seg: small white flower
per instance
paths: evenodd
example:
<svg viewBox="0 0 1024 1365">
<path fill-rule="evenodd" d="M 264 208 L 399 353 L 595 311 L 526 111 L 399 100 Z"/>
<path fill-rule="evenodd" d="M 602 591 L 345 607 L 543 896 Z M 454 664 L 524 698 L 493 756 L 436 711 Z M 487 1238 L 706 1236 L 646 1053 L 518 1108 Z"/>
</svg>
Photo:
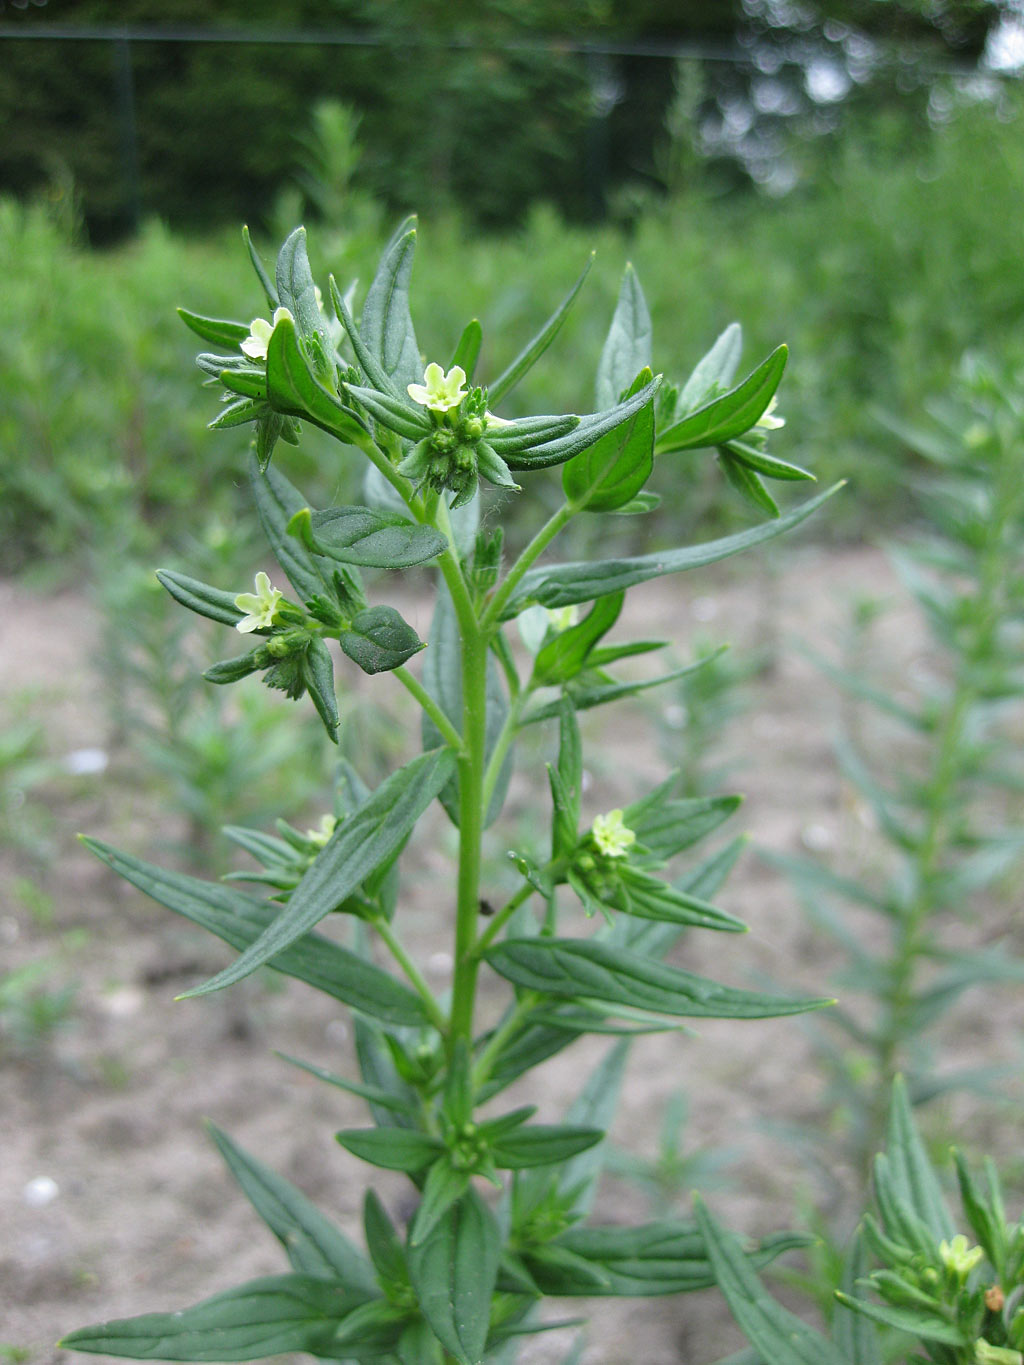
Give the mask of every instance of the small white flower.
<svg viewBox="0 0 1024 1365">
<path fill-rule="evenodd" d="M 245 355 L 254 360 L 266 360 L 269 342 L 275 326 L 283 319 L 295 321 L 289 309 L 280 307 L 275 310 L 271 323 L 262 318 L 253 319 L 250 325 L 250 335 L 241 344 L 241 349 Z"/>
<path fill-rule="evenodd" d="M 983 1259 L 984 1253 L 980 1246 L 969 1247 L 968 1238 L 962 1234 L 957 1234 L 949 1241 L 944 1239 L 940 1241 L 938 1249 L 940 1258 L 945 1268 L 958 1277 L 965 1280 L 973 1268 Z"/>
<path fill-rule="evenodd" d="M 547 621 L 551 629 L 560 634 L 578 623 L 579 617 L 579 608 L 573 604 L 559 608 L 546 609 Z"/>
<path fill-rule="evenodd" d="M 777 396 L 773 395 L 765 411 L 755 424 L 755 426 L 768 430 L 773 430 L 781 428 L 785 425 L 785 419 L 781 417 L 773 415 L 777 400 Z"/>
<path fill-rule="evenodd" d="M 310 842 L 319 847 L 325 846 L 331 838 L 338 821 L 334 815 L 326 814 L 320 820 L 318 827 L 306 830 L 306 838 Z"/>
<path fill-rule="evenodd" d="M 447 374 L 435 361 L 425 367 L 424 384 L 408 384 L 407 391 L 413 401 L 434 411 L 443 413 L 459 406 L 465 396 L 466 374 L 462 367 L 455 365 Z"/>
<path fill-rule="evenodd" d="M 591 833 L 598 850 L 608 858 L 621 858 L 626 856 L 628 850 L 636 841 L 635 832 L 623 823 L 623 813 L 622 809 L 613 809 L 606 814 L 597 816 L 592 824 Z"/>
<path fill-rule="evenodd" d="M 247 613 L 234 627 L 241 633 L 249 633 L 258 629 L 270 627 L 273 623 L 278 606 L 283 599 L 283 593 L 272 585 L 267 574 L 261 570 L 255 576 L 256 593 L 240 593 L 234 599 L 236 607 Z"/>
</svg>

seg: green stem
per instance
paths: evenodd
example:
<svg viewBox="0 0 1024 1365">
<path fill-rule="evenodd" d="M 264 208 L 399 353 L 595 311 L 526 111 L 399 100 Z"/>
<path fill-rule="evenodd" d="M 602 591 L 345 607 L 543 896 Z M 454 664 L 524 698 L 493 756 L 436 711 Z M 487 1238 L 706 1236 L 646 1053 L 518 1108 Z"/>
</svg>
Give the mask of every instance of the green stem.
<svg viewBox="0 0 1024 1365">
<path fill-rule="evenodd" d="M 447 1021 L 429 986 L 395 934 L 389 922 L 382 916 L 374 916 L 370 922 L 380 936 L 391 953 L 422 1000 L 432 1023 L 443 1036 L 447 1030 Z"/>
<path fill-rule="evenodd" d="M 429 694 L 418 679 L 402 665 L 391 671 L 417 701 L 439 731 L 449 746 L 460 756 L 463 752 L 463 741 L 458 732 L 436 702 Z"/>
<path fill-rule="evenodd" d="M 490 810 L 490 805 L 505 759 L 517 732 L 522 708 L 530 693 L 521 691 L 512 697 L 506 718 L 489 757 L 484 777 L 483 800 L 483 808 L 485 812 Z"/>
<path fill-rule="evenodd" d="M 500 624 L 503 610 L 515 589 L 527 571 L 550 543 L 578 511 L 577 504 L 566 502 L 553 514 L 524 549 L 497 590 L 481 619 L 481 626 L 486 631 L 492 631 Z"/>
<path fill-rule="evenodd" d="M 525 883 L 494 916 L 489 923 L 487 929 L 479 936 L 476 947 L 477 955 L 481 956 L 495 939 L 500 931 L 519 907 L 534 893 L 535 889 L 529 882 Z"/>
</svg>

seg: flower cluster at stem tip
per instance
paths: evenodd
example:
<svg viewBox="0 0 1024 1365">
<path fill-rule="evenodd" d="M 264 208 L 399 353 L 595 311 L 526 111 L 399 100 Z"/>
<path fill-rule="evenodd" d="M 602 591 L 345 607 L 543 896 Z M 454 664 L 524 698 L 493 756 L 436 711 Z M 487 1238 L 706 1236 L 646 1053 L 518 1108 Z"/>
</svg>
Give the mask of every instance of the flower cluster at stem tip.
<svg viewBox="0 0 1024 1365">
<path fill-rule="evenodd" d="M 411 383 L 406 386 L 409 397 L 431 414 L 432 429 L 397 466 L 398 472 L 406 476 L 418 487 L 426 486 L 437 492 L 448 490 L 455 493 L 451 506 L 457 507 L 471 500 L 476 492 L 480 475 L 498 486 L 518 489 L 505 462 L 484 438 L 488 429 L 506 424 L 486 410 L 486 392 L 478 387 L 466 389 L 467 377 L 463 367 L 455 365 L 446 373 L 438 363 L 432 362 L 426 366 L 423 384 Z"/>
</svg>

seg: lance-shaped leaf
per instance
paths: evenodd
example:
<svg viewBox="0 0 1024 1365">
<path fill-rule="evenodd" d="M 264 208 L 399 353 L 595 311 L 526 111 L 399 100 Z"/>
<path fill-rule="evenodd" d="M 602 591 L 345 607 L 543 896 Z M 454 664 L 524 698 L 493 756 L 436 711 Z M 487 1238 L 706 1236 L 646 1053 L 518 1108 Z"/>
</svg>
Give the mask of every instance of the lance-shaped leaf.
<svg viewBox="0 0 1024 1365">
<path fill-rule="evenodd" d="M 589 654 L 596 644 L 614 625 L 621 611 L 624 600 L 624 592 L 601 598 L 582 621 L 560 632 L 538 652 L 534 664 L 532 683 L 536 686 L 561 684 L 574 677 L 584 669 Z"/>
<path fill-rule="evenodd" d="M 70 1333 L 60 1344 L 66 1348 L 138 1359 L 223 1362 L 256 1360 L 286 1352 L 303 1352 L 330 1357 L 332 1340 L 347 1316 L 367 1302 L 367 1294 L 350 1292 L 330 1281 L 297 1273 L 255 1279 L 179 1312 L 148 1314 L 133 1318 L 116 1320 Z"/>
<path fill-rule="evenodd" d="M 501 1236 L 495 1219 L 472 1187 L 436 1224 L 424 1241 L 408 1250 L 408 1271 L 422 1312 L 440 1343 L 463 1365 L 480 1365 L 488 1336 L 491 1304 L 500 1258 Z"/>
<path fill-rule="evenodd" d="M 213 587 L 193 578 L 168 570 L 158 570 L 156 575 L 161 584 L 175 600 L 200 615 L 233 627 L 245 614 L 235 605 L 235 594 Z"/>
<path fill-rule="evenodd" d="M 366 673 L 373 674 L 397 668 L 425 646 L 411 626 L 406 623 L 396 609 L 385 605 L 378 605 L 359 612 L 352 620 L 349 628 L 341 632 L 339 641 L 341 649 Z"/>
<path fill-rule="evenodd" d="M 593 1147 L 603 1139 L 605 1133 L 600 1129 L 571 1125 L 524 1125 L 493 1139 L 489 1145 L 490 1154 L 497 1166 L 510 1169 L 526 1169 L 561 1163 Z"/>
<path fill-rule="evenodd" d="M 657 454 L 718 445 L 740 436 L 753 427 L 766 410 L 780 383 L 788 354 L 786 346 L 781 344 L 744 380 L 728 392 L 713 399 L 660 433 L 657 438 L 655 448 Z"/>
<path fill-rule="evenodd" d="M 325 593 L 330 595 L 332 566 L 328 561 L 309 552 L 287 529 L 295 514 L 307 507 L 307 501 L 281 473 L 272 467 L 262 469 L 254 456 L 250 466 L 251 487 L 261 525 L 279 563 L 301 599 L 305 601 Z"/>
<path fill-rule="evenodd" d="M 731 932 L 746 932 L 746 925 L 735 917 L 707 902 L 671 886 L 641 869 L 627 864 L 619 870 L 619 886 L 612 900 L 615 907 L 626 913 L 642 918 L 686 926 Z"/>
<path fill-rule="evenodd" d="M 280 304 L 280 299 L 275 284 L 271 279 L 261 258 L 254 247 L 247 226 L 243 226 L 242 231 L 243 240 L 247 249 L 251 263 L 264 291 L 269 308 L 274 311 Z"/>
<path fill-rule="evenodd" d="M 433 427 L 423 408 L 418 408 L 408 400 L 369 387 L 347 384 L 345 388 L 348 396 L 362 404 L 376 421 L 403 438 L 417 442 L 430 434 Z"/>
<path fill-rule="evenodd" d="M 177 313 L 187 327 L 202 338 L 214 345 L 230 349 L 238 347 L 249 335 L 250 329 L 243 324 L 228 320 L 214 319 L 195 314 L 179 306 Z"/>
<path fill-rule="evenodd" d="M 300 664 L 302 681 L 309 695 L 331 741 L 337 744 L 340 721 L 334 682 L 333 662 L 324 640 L 314 636 L 301 657 Z"/>
<path fill-rule="evenodd" d="M 771 517 L 778 517 L 780 513 L 779 507 L 765 486 L 759 475 L 744 463 L 733 457 L 728 446 L 721 446 L 717 453 L 717 462 L 728 483 L 753 507 Z"/>
<path fill-rule="evenodd" d="M 593 253 L 570 291 L 536 336 L 530 341 L 508 367 L 488 388 L 489 402 L 495 406 L 514 388 L 554 340 L 579 292 L 594 260 Z"/>
<path fill-rule="evenodd" d="M 448 546 L 445 537 L 431 527 L 418 524 L 396 513 L 355 505 L 312 512 L 304 508 L 292 518 L 288 528 L 309 550 L 339 561 L 368 567 L 403 568 L 425 563 L 440 554 Z"/>
<path fill-rule="evenodd" d="M 349 337 L 359 366 L 365 376 L 377 391 L 399 399 L 405 397 L 372 351 L 365 343 L 353 319 L 347 303 L 332 274 L 329 280 L 332 301 L 337 315 Z"/>
<path fill-rule="evenodd" d="M 121 876 L 162 905 L 212 933 L 237 949 L 245 949 L 261 938 L 280 913 L 280 906 L 221 885 L 161 868 L 114 849 L 94 839 L 84 838 L 82 842 Z M 429 1021 L 420 996 L 376 965 L 321 936 L 310 933 L 292 944 L 267 965 L 275 970 L 298 979 L 360 1011 L 391 1024 L 421 1026 Z"/>
<path fill-rule="evenodd" d="M 610 410 L 584 415 L 570 433 L 522 451 L 502 455 L 511 470 L 531 470 L 562 464 L 590 447 L 639 413 L 653 398 L 662 382 L 660 374 Z"/>
<path fill-rule="evenodd" d="M 832 1339 L 841 1357 L 851 1365 L 884 1365 L 878 1333 L 868 1319 L 839 1303 L 834 1307 L 832 1325 Z M 860 1229 L 853 1238 L 843 1259 L 841 1289 L 847 1296 L 851 1294 L 857 1281 L 867 1272 L 867 1259 L 863 1233 Z"/>
<path fill-rule="evenodd" d="M 652 401 L 648 403 L 631 417 L 563 466 L 563 489 L 567 499 L 582 510 L 597 512 L 614 511 L 632 502 L 652 473 L 655 423 Z M 641 370 L 629 393 L 635 392 L 652 380 L 651 370 L 646 368 Z"/>
<path fill-rule="evenodd" d="M 295 324 L 283 317 L 275 326 L 267 349 L 267 398 L 275 410 L 283 414 L 305 418 L 344 441 L 358 443 L 366 437 L 366 427 L 317 378 L 299 344 Z"/>
<path fill-rule="evenodd" d="M 805 480 L 816 481 L 815 474 L 798 466 L 769 455 L 758 447 L 739 440 L 732 440 L 724 444 L 724 448 L 737 461 L 763 476 L 785 481 L 800 481 Z"/>
<path fill-rule="evenodd" d="M 596 406 L 601 409 L 613 405 L 628 388 L 637 374 L 652 363 L 652 330 L 650 314 L 645 298 L 632 264 L 627 264 L 611 325 L 602 350 L 596 378 Z"/>
<path fill-rule="evenodd" d="M 788 1365 L 850 1365 L 831 1342 L 779 1304 L 763 1289 L 737 1238 L 716 1223 L 699 1198 L 696 1202 L 697 1220 L 716 1281 L 733 1315 L 750 1342 L 765 1360 L 784 1362 Z"/>
<path fill-rule="evenodd" d="M 329 358 L 332 349 L 308 259 L 305 228 L 299 227 L 290 234 L 280 249 L 276 264 L 276 282 L 281 304 L 292 313 L 298 333 L 315 354 L 317 368 L 321 370 L 321 378 L 328 378 L 334 367 Z"/>
<path fill-rule="evenodd" d="M 416 219 L 408 218 L 397 230 L 384 251 L 364 302 L 360 324 L 362 339 L 387 374 L 403 393 L 407 384 L 421 381 L 423 376 L 422 364 L 409 307 L 409 288 L 416 241 Z"/>
<path fill-rule="evenodd" d="M 742 802 L 741 796 L 731 796 L 672 799 L 671 794 L 678 784 L 680 775 L 676 773 L 651 793 L 628 806 L 623 813 L 624 823 L 636 833 L 638 841 L 659 861 L 666 861 L 704 838 L 733 814 Z"/>
<path fill-rule="evenodd" d="M 694 409 L 704 398 L 712 388 L 721 391 L 731 384 L 739 363 L 742 349 L 742 331 L 739 323 L 731 323 L 719 336 L 712 347 L 699 362 L 684 385 L 678 397 L 676 411 L 685 413 Z"/>
<path fill-rule="evenodd" d="M 946 1345 L 966 1347 L 972 1344 L 969 1333 L 941 1315 L 940 1306 L 937 1302 L 933 1311 L 875 1303 L 852 1297 L 841 1291 L 836 1291 L 836 1297 L 839 1303 L 873 1321 L 907 1334 L 926 1340 L 936 1341 Z"/>
<path fill-rule="evenodd" d="M 456 762 L 450 750 L 437 750 L 421 755 L 389 777 L 361 806 L 339 825 L 282 910 L 259 938 L 231 965 L 209 981 L 185 994 L 192 996 L 205 994 L 237 982 L 287 948 L 346 900 L 370 874 L 387 861 L 399 849 L 420 816 L 450 778 Z"/>
<path fill-rule="evenodd" d="M 336 1279 L 346 1288 L 372 1295 L 378 1292 L 372 1268 L 350 1240 L 326 1218 L 294 1185 L 246 1152 L 226 1134 L 211 1123 L 208 1127 L 211 1136 L 233 1175 L 255 1210 L 282 1244 L 295 1271 L 325 1279 Z"/>
<path fill-rule="evenodd" d="M 482 329 L 479 320 L 473 318 L 465 327 L 453 355 L 449 369 L 458 366 L 464 370 L 468 383 L 472 383 L 482 344 Z"/>
<path fill-rule="evenodd" d="M 612 681 L 609 674 L 597 669 L 583 679 L 571 679 L 566 686 L 576 711 L 585 710 L 642 692 L 689 675 L 708 664 L 714 656 L 706 656 L 697 661 L 653 678 L 623 682 Z M 535 707 L 520 721 L 523 726 L 547 719 L 557 714 L 558 702 L 552 702 Z M 591 677 L 599 680 L 592 682 Z"/>
<path fill-rule="evenodd" d="M 547 442 L 573 431 L 579 424 L 581 419 L 573 413 L 556 416 L 543 415 L 516 419 L 496 425 L 489 424 L 486 431 L 488 442 L 497 453 L 505 457 Z"/>
<path fill-rule="evenodd" d="M 908 1206 L 929 1229 L 937 1240 L 953 1238 L 955 1228 L 938 1180 L 914 1121 L 906 1084 L 899 1076 L 894 1083 L 886 1138 L 884 1166 L 879 1167 L 876 1175 L 895 1200 Z"/>
<path fill-rule="evenodd" d="M 715 1279 L 703 1237 L 696 1224 L 679 1220 L 662 1220 L 633 1227 L 579 1226 L 566 1231 L 544 1249 L 565 1252 L 572 1258 L 561 1265 L 536 1263 L 528 1257 L 529 1267 L 545 1293 L 570 1296 L 587 1296 L 595 1291 L 575 1272 L 580 1265 L 603 1280 L 602 1295 L 647 1297 L 695 1291 L 713 1286 Z M 787 1250 L 808 1244 L 808 1237 L 784 1233 L 765 1239 L 741 1255 L 752 1266 L 762 1267 Z M 788 1357 L 770 1357 L 781 1362 Z"/>
<path fill-rule="evenodd" d="M 579 562 L 537 567 L 527 572 L 502 612 L 502 619 L 512 619 L 533 602 L 551 608 L 587 602 L 665 575 L 704 566 L 750 549 L 795 527 L 810 516 L 844 485 L 837 484 L 778 519 L 736 534 L 694 546 L 614 560 Z"/>
<path fill-rule="evenodd" d="M 411 1175 L 426 1169 L 443 1153 L 444 1147 L 439 1139 L 413 1129 L 391 1126 L 384 1128 L 341 1130 L 335 1136 L 340 1145 L 362 1160 L 377 1167 L 404 1172 Z"/>
<path fill-rule="evenodd" d="M 514 983 L 553 996 L 593 999 L 677 1017 L 767 1018 L 799 1013 L 833 1003 L 826 999 L 802 999 L 774 996 L 728 987 L 629 951 L 593 940 L 535 939 L 508 939 L 486 951 L 485 957 L 496 972 Z"/>
</svg>

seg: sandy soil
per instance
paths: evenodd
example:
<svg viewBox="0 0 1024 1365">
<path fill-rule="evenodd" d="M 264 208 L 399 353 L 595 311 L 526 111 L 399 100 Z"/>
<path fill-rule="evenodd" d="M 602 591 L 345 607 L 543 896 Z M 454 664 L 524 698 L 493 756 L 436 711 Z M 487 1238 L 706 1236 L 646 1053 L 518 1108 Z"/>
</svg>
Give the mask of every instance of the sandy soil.
<svg viewBox="0 0 1024 1365">
<path fill-rule="evenodd" d="M 73 841 L 79 828 L 156 860 L 177 822 L 164 817 L 154 838 L 153 807 L 127 757 L 115 749 L 102 775 L 58 776 L 30 796 L 51 806 L 50 853 L 42 862 L 21 848 L 0 848 L 0 940 L 5 971 L 33 962 L 51 963 L 54 981 L 78 983 L 68 1027 L 32 1054 L 0 1054 L 0 1345 L 34 1365 L 72 1359 L 52 1343 L 71 1327 L 131 1313 L 177 1308 L 248 1278 L 286 1269 L 285 1258 L 232 1182 L 202 1128 L 207 1117 L 304 1189 L 356 1237 L 366 1170 L 331 1140 L 334 1129 L 362 1122 L 361 1104 L 277 1060 L 275 1048 L 341 1070 L 349 1067 L 350 1032 L 338 1008 L 298 984 L 265 974 L 222 996 L 176 1004 L 172 997 L 226 963 L 225 949 L 120 883 Z M 873 549 L 825 552 L 804 543 L 776 560 L 764 556 L 662 583 L 633 595 L 630 634 L 685 640 L 699 636 L 732 641 L 739 655 L 768 650 L 772 664 L 746 690 L 747 705 L 714 757 L 736 763 L 725 785 L 747 795 L 735 826 L 769 849 L 871 857 L 872 833 L 836 770 L 829 741 L 842 706 L 835 691 L 789 644 L 797 636 L 831 653 L 853 598 L 896 592 L 887 562 Z M 800 1222 L 799 1205 L 833 1209 L 844 1186 L 842 1169 L 823 1182 L 785 1125 L 827 1126 L 822 1077 L 811 1046 L 815 1025 L 792 1019 L 750 1023 L 711 1022 L 695 1038 L 661 1034 L 637 1042 L 614 1138 L 632 1151 L 652 1156 L 665 1103 L 680 1089 L 690 1098 L 686 1149 L 728 1150 L 731 1160 L 712 1204 L 734 1226 L 755 1234 Z M 0 698 L 9 714 L 46 716 L 48 753 L 110 748 L 112 732 L 95 660 L 96 621 L 78 592 L 40 599 L 11 583 L 0 585 Z M 680 959 L 691 969 L 740 985 L 763 982 L 819 993 L 836 966 L 781 876 L 748 855 L 718 900 L 750 924 L 748 937 L 693 935 Z M 592 1316 L 584 1365 L 702 1365 L 741 1347 L 741 1339 L 714 1293 L 673 1299 L 556 1305 Z M 645 705 L 586 719 L 593 813 L 628 799 L 665 774 L 679 740 Z M 403 914 L 406 933 L 439 986 L 450 966 L 436 907 L 445 900 L 442 824 L 435 837 L 408 853 L 417 889 Z M 995 1000 L 968 995 L 947 1038 L 959 1064 L 1014 1058 L 1007 1018 L 1021 1014 L 1020 1001 Z M 605 1046 L 588 1039 L 542 1068 L 530 1090 L 549 1119 Z M 930 664 L 914 614 L 897 606 L 882 633 L 894 673 Z M 648 1198 L 632 1184 L 608 1179 L 598 1202 L 602 1220 L 637 1221 L 652 1215 Z M 534 1365 L 562 1361 L 574 1334 L 562 1331 L 532 1341 L 522 1357 Z M 514 824 L 527 822 L 538 785 L 535 771 L 517 773 L 508 810 Z M 405 1207 L 401 1177 L 378 1182 L 395 1212 Z M 950 1105 L 949 1122 L 978 1117 L 962 1104 Z M 496 1009 L 503 988 L 492 982 L 482 1005 Z M 25 881 L 46 895 L 41 909 Z"/>
</svg>

